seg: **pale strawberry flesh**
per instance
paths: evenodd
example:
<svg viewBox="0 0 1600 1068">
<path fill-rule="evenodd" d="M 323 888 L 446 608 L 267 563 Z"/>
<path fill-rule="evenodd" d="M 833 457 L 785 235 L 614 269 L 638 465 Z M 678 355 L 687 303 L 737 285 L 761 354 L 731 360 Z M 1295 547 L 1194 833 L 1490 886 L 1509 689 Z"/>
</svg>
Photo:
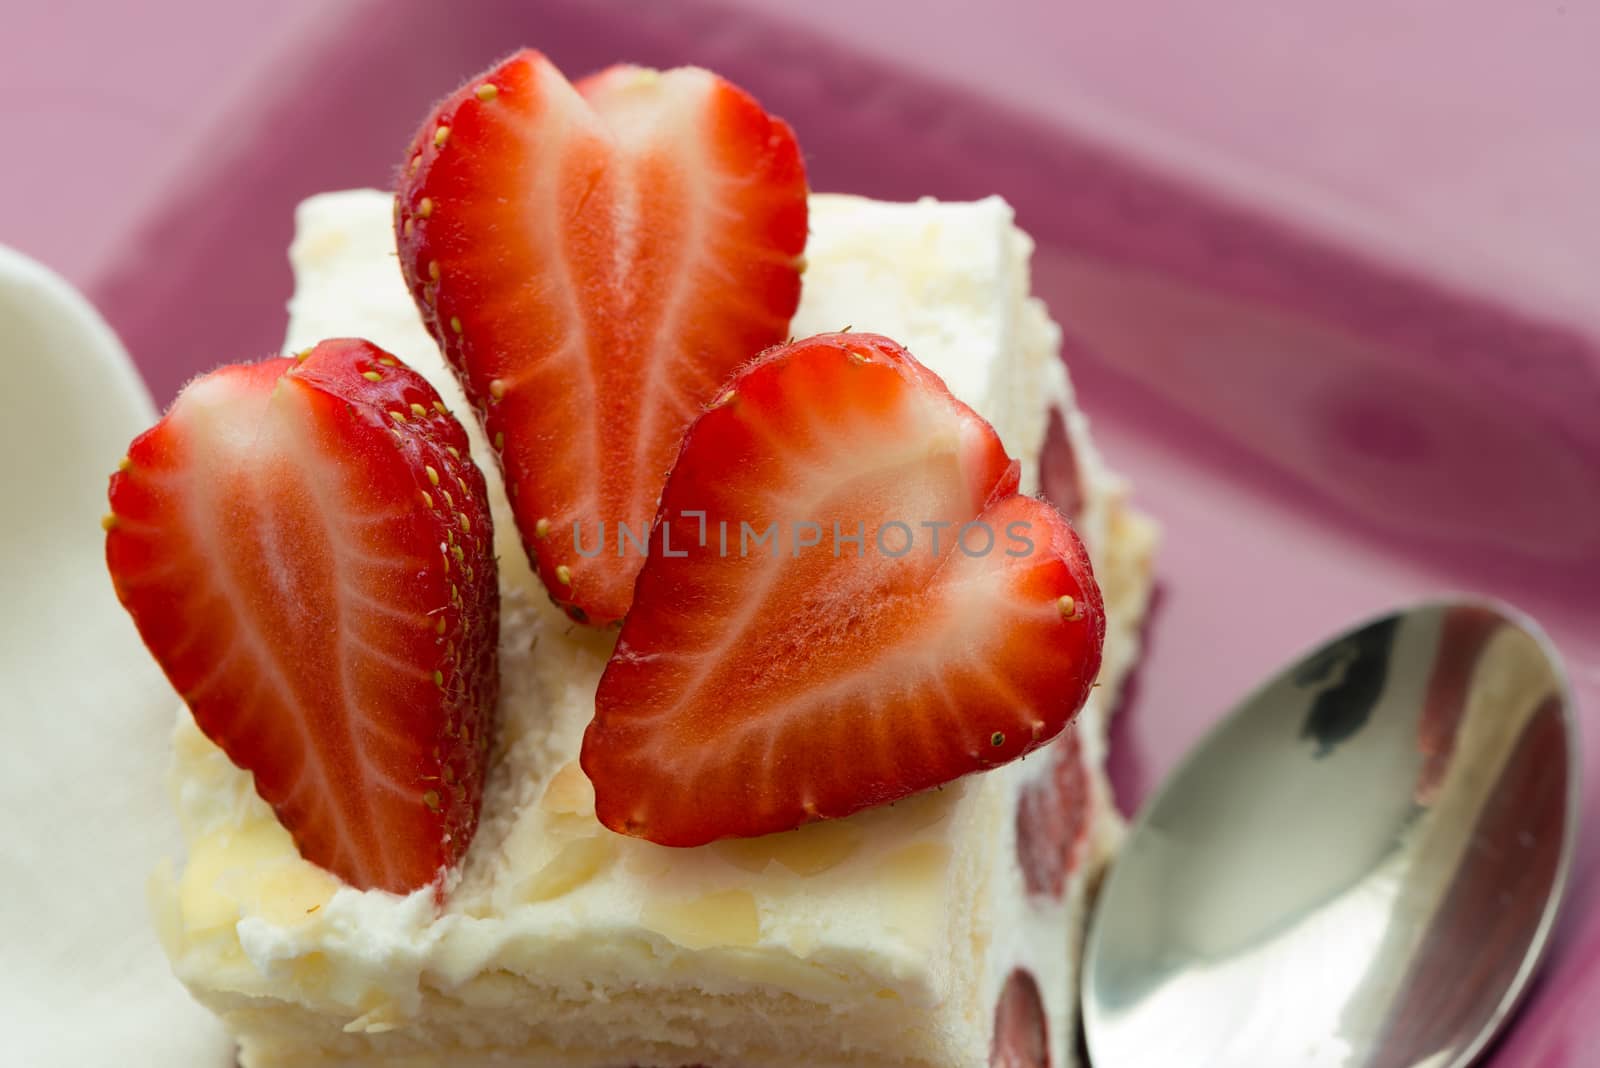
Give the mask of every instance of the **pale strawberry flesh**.
<svg viewBox="0 0 1600 1068">
<path fill-rule="evenodd" d="M 642 557 L 639 553 L 580 555 L 577 542 L 617 544 L 619 523 L 643 540 L 683 430 L 736 367 L 784 338 L 798 301 L 807 212 L 804 170 L 792 132 L 739 89 L 703 70 L 614 68 L 573 86 L 540 54 L 524 50 L 448 97 L 425 123 L 402 166 L 395 221 L 401 266 L 424 320 L 462 382 L 498 455 L 523 543 L 551 596 L 581 622 L 611 623 L 625 615 Z"/>
<path fill-rule="evenodd" d="M 426 381 L 368 342 L 325 341 L 303 358 L 224 368 L 190 384 L 158 425 L 135 440 L 111 485 L 106 558 L 119 597 L 203 732 L 246 770 L 305 856 L 358 888 L 408 892 L 430 884 L 460 859 L 476 827 L 497 688 L 498 590 L 485 482 L 468 455 L 467 436 Z"/>
<path fill-rule="evenodd" d="M 774 832 L 888 802 L 1018 757 L 1054 738 L 1079 710 L 1098 671 L 1105 619 L 1088 560 L 1066 520 L 1045 503 L 1016 495 L 1018 470 L 987 423 L 949 394 L 942 381 L 890 340 L 872 335 L 835 334 L 771 351 L 742 372 L 689 431 L 665 489 L 632 609 L 599 687 L 581 763 L 596 787 L 598 816 L 614 830 L 674 846 Z M 771 526 L 772 541 L 753 542 Z"/>
</svg>

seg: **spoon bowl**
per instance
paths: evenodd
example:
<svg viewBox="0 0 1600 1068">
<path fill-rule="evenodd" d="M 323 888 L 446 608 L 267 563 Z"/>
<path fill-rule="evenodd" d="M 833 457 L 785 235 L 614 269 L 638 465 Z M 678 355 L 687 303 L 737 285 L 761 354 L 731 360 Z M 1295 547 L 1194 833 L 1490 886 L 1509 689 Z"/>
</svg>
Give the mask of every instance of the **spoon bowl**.
<svg viewBox="0 0 1600 1068">
<path fill-rule="evenodd" d="M 1455 600 L 1424 605 L 1364 623 L 1301 658 L 1249 697 L 1198 746 L 1146 807 L 1103 886 L 1086 947 L 1082 992 L 1085 1032 L 1095 1068 L 1170 1064 L 1242 1068 L 1460 1068 L 1481 1053 L 1514 1009 L 1546 947 L 1575 847 L 1579 782 L 1570 692 L 1558 655 L 1536 624 L 1508 607 L 1484 600 Z"/>
</svg>

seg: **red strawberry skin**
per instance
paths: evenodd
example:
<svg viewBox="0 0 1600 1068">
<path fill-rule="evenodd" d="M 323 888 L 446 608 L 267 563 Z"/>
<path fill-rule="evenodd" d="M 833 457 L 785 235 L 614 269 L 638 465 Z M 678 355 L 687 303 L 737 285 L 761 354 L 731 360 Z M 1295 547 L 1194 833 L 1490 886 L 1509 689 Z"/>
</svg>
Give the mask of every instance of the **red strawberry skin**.
<svg viewBox="0 0 1600 1068">
<path fill-rule="evenodd" d="M 405 893 L 430 884 L 461 858 L 476 829 L 497 692 L 498 589 L 485 481 L 469 457 L 467 435 L 425 380 L 365 340 L 325 340 L 304 356 L 222 368 L 189 384 L 157 426 L 136 438 L 111 482 L 106 557 L 116 593 L 202 731 L 247 771 L 303 855 L 358 888 Z"/>
<path fill-rule="evenodd" d="M 634 603 L 598 688 L 595 717 L 585 736 L 581 763 L 596 788 L 598 818 L 614 830 L 674 846 L 769 833 L 883 804 L 1021 756 L 1056 736 L 1081 708 L 1098 671 L 1105 624 L 1101 599 L 1082 545 L 1060 513 L 1041 501 L 1016 495 L 1018 469 L 986 422 L 950 394 L 943 382 L 887 337 L 834 333 L 777 348 L 746 368 L 689 431 L 666 486 Z M 976 521 L 994 532 L 995 544 L 985 553 L 981 528 L 970 531 L 970 553 L 955 545 L 962 525 Z M 765 547 L 740 542 L 771 525 L 778 531 Z M 863 551 L 832 536 L 865 532 Z M 1006 540 L 1015 523 L 1031 542 Z"/>
<path fill-rule="evenodd" d="M 499 458 L 522 540 L 551 597 L 581 623 L 612 624 L 627 612 L 642 555 L 616 553 L 619 521 L 642 542 L 684 429 L 735 368 L 785 337 L 798 302 L 807 223 L 805 171 L 792 131 L 741 90 L 704 70 L 686 68 L 663 72 L 618 66 L 572 86 L 542 54 L 523 50 L 446 98 L 422 126 L 402 165 L 395 216 L 400 264 L 422 317 L 463 385 Z M 603 522 L 608 550 L 588 557 L 577 553 L 574 523 L 588 547 L 598 542 Z"/>
</svg>

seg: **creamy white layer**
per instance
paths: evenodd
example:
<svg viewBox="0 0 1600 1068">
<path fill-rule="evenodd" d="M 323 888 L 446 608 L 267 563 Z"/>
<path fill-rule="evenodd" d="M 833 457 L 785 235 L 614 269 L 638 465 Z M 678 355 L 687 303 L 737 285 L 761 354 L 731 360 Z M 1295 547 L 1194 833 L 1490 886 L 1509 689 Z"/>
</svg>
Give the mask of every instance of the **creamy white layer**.
<svg viewBox="0 0 1600 1068">
<path fill-rule="evenodd" d="M 1020 789 L 1045 768 L 1051 751 L 891 807 L 769 838 L 674 851 L 607 833 L 591 816 L 591 791 L 574 758 L 613 635 L 577 627 L 550 607 L 524 560 L 496 472 L 489 470 L 504 590 L 501 729 L 480 830 L 442 915 L 428 896 L 356 892 L 300 859 L 248 779 L 180 713 L 176 736 L 178 801 L 190 852 L 183 866 L 158 879 L 154 899 L 177 974 L 239 1034 L 245 1066 L 400 1063 L 570 1065 L 737 1063 L 748 1068 L 917 1065 L 969 1067 L 987 1062 L 995 998 L 1013 967 L 1028 968 L 1045 994 L 1053 1064 L 1069 1064 L 1074 946 L 1088 864 L 1074 876 L 1065 900 L 1028 898 L 1016 860 L 1015 815 Z M 1060 334 L 1028 291 L 1028 243 L 1004 202 L 891 204 L 815 195 L 803 303 L 793 327 L 796 336 L 850 326 L 897 338 L 993 423 L 1011 454 L 1024 458 L 1023 490 L 1032 491 L 1051 406 L 1064 413 L 1086 499 L 1079 519 L 1107 593 L 1111 627 L 1104 680 L 1078 726 L 1096 779 L 1096 857 L 1106 850 L 1115 823 L 1103 789 L 1104 707 L 1134 655 L 1136 624 L 1144 608 L 1153 531 L 1123 506 L 1124 489 L 1095 456 L 1057 355 Z M 387 194 L 355 191 L 312 197 L 298 211 L 289 350 L 332 336 L 365 336 L 427 375 L 454 410 L 470 411 L 414 311 L 395 262 Z M 472 425 L 477 458 L 492 455 Z"/>
</svg>

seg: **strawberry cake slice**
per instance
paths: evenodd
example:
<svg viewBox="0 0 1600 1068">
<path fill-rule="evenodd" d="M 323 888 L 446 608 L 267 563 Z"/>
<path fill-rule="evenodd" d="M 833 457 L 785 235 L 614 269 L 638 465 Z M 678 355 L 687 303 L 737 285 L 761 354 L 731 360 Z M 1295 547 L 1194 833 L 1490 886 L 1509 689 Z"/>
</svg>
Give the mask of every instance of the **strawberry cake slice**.
<svg viewBox="0 0 1600 1068">
<path fill-rule="evenodd" d="M 189 854 L 154 880 L 155 913 L 177 976 L 238 1035 L 243 1068 L 380 1065 L 557 1068 L 957 1068 L 1073 1065 L 1077 948 L 1089 884 L 1117 836 L 1103 771 L 1107 711 L 1136 655 L 1156 533 L 1094 451 L 1059 357 L 1059 332 L 1028 288 L 1029 245 L 1004 202 L 890 204 L 807 192 L 793 134 L 741 91 L 705 71 L 618 68 L 572 86 L 537 53 L 522 52 L 444 100 L 401 161 L 400 190 L 324 193 L 298 210 L 288 350 L 305 357 L 223 370 L 193 383 L 114 475 L 107 555 L 119 593 L 180 694 L 174 782 Z"/>
</svg>

